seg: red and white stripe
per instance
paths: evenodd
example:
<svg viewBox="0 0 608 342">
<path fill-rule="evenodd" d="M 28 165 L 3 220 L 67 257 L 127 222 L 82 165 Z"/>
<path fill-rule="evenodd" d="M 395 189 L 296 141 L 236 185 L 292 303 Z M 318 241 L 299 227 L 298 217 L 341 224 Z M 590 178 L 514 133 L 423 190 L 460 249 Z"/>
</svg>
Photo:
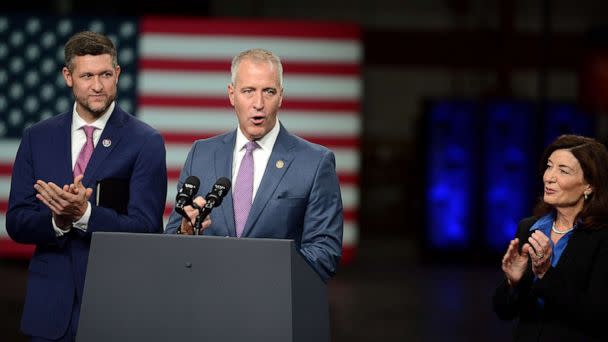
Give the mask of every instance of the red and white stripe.
<svg viewBox="0 0 608 342">
<path fill-rule="evenodd" d="M 326 146 L 335 152 L 345 210 L 344 261 L 352 259 L 358 240 L 358 219 L 361 121 L 360 117 L 362 90 L 360 66 L 362 59 L 362 49 L 360 32 L 357 26 L 341 24 L 282 21 L 252 21 L 181 19 L 150 17 L 141 22 L 140 57 L 138 87 L 140 94 L 138 107 L 140 117 L 162 132 L 166 140 L 169 175 L 168 203 L 166 213 L 170 212 L 171 205 L 176 193 L 176 182 L 193 140 L 213 136 L 236 128 L 235 114 L 228 101 L 227 86 L 230 81 L 230 64 L 233 56 L 244 50 L 252 48 L 265 48 L 280 56 L 284 67 L 284 101 L 278 116 L 288 130 L 310 141 Z"/>
<path fill-rule="evenodd" d="M 357 26 L 344 24 L 279 21 L 212 20 L 152 17 L 144 17 L 140 24 L 138 91 L 138 116 L 161 132 L 166 141 L 169 182 L 165 220 L 171 210 L 176 192 L 176 182 L 193 140 L 213 136 L 236 128 L 235 114 L 228 101 L 227 86 L 230 81 L 230 65 L 232 57 L 241 51 L 252 48 L 266 48 L 280 56 L 284 67 L 284 101 L 278 117 L 290 132 L 308 140 L 326 146 L 335 152 L 345 211 L 344 248 L 344 263 L 353 259 L 358 239 L 358 227 L 359 187 L 362 83 L 360 68 L 362 53 L 360 32 Z M 13 247 L 7 245 L 4 215 L 8 198 L 11 164 L 19 142 L 0 147 L 0 256 Z"/>
<path fill-rule="evenodd" d="M 33 252 L 33 246 L 27 245 L 21 245 L 13 242 L 8 236 L 6 229 L 6 214 L 8 207 L 8 201 L 10 189 L 10 183 L 12 172 L 12 166 L 19 144 L 19 140 L 3 140 L 0 146 L 0 257 L 28 258 Z"/>
</svg>

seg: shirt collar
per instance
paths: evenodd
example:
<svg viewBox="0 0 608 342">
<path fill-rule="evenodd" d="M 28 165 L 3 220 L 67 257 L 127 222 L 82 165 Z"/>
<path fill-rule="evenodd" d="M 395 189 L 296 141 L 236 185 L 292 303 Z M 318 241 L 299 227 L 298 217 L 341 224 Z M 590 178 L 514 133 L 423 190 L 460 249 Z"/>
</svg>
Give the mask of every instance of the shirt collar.
<svg viewBox="0 0 608 342">
<path fill-rule="evenodd" d="M 530 227 L 529 231 L 540 230 L 544 232 L 545 232 L 550 230 L 554 220 L 555 215 L 554 211 L 550 213 L 543 216 L 539 219 Z"/>
<path fill-rule="evenodd" d="M 277 139 L 280 129 L 279 119 L 277 119 L 273 128 L 265 135 L 261 138 L 256 141 L 260 148 L 267 151 L 272 151 L 274 145 Z M 240 126 L 237 129 L 236 143 L 235 146 L 237 152 L 244 148 L 246 143 L 249 141 L 240 130 Z"/>
<path fill-rule="evenodd" d="M 78 115 L 76 108 L 76 103 L 74 103 L 72 117 L 72 132 L 80 129 L 84 126 L 88 125 L 96 127 L 97 130 L 103 131 L 115 107 L 115 102 L 113 101 L 108 108 L 104 114 L 97 119 L 97 120 L 90 124 L 88 123 Z"/>
<path fill-rule="evenodd" d="M 540 230 L 546 233 L 547 231 L 550 235 L 550 230 L 551 230 L 556 213 L 554 211 L 550 213 L 543 216 L 539 219 L 530 227 L 529 231 Z M 574 229 L 572 230 L 575 230 L 580 222 L 580 220 L 578 220 L 574 225 Z"/>
</svg>

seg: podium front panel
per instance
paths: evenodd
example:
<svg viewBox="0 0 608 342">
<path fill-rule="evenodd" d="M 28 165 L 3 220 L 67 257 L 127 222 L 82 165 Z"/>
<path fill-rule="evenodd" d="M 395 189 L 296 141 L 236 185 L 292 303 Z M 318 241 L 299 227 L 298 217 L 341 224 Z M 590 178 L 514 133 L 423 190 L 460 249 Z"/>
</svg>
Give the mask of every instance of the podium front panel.
<svg viewBox="0 0 608 342">
<path fill-rule="evenodd" d="M 77 341 L 251 341 L 278 342 L 293 341 L 292 260 L 294 250 L 292 240 L 234 238 L 151 234 L 113 233 L 94 233 L 91 248 Z"/>
</svg>

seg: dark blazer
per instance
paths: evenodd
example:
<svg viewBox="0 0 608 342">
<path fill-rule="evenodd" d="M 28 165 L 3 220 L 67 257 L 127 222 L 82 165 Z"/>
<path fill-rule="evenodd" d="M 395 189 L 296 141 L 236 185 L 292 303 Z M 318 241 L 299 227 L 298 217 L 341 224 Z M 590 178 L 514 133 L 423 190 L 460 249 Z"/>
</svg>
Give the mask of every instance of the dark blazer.
<svg viewBox="0 0 608 342">
<path fill-rule="evenodd" d="M 158 132 L 116 106 L 105 127 L 85 171 L 83 185 L 94 189 L 90 203 L 95 204 L 97 181 L 110 178 L 125 180 L 129 185 L 128 215 L 119 215 L 114 210 L 93 205 L 86 234 L 76 228 L 58 239 L 51 223 L 51 211 L 35 197 L 36 192 L 33 186 L 38 179 L 59 185 L 72 184 L 71 137 L 72 110 L 36 124 L 25 130 L 14 162 L 6 224 L 9 236 L 17 242 L 37 245 L 30 263 L 26 297 L 21 326 L 24 334 L 52 339 L 60 338 L 66 331 L 69 324 L 75 297 L 81 302 L 89 250 L 91 234 L 97 231 L 106 231 L 154 233 L 162 232 L 162 220 L 167 188 L 166 160 L 164 142 Z M 111 142 L 110 146 L 104 146 L 103 140 Z"/>
<path fill-rule="evenodd" d="M 605 326 L 608 315 L 608 229 L 594 230 L 582 230 L 578 229 L 573 232 L 556 267 L 549 269 L 542 279 L 534 281 L 534 276 L 530 266 L 515 290 L 511 290 L 505 279 L 497 288 L 493 299 L 494 309 L 500 319 L 507 320 L 518 318 L 514 331 L 514 341 L 583 341 L 608 340 L 608 333 Z M 530 234 L 529 230 L 536 220 L 535 218 L 526 218 L 519 223 L 517 237 L 525 242 Z M 537 298 L 544 299 L 544 308 L 541 309 L 537 303 Z"/>
<path fill-rule="evenodd" d="M 342 252 L 343 212 L 340 188 L 335 169 L 334 154 L 326 148 L 306 141 L 289 133 L 282 125 L 250 211 L 242 237 L 293 239 L 300 251 L 325 281 L 335 273 Z M 225 134 L 208 139 L 195 141 L 189 153 L 177 185 L 179 190 L 188 176 L 197 176 L 201 182 L 198 195 L 204 197 L 219 177 L 231 178 L 234 146 L 236 141 L 236 130 Z M 212 225 L 203 231 L 205 235 L 225 236 L 236 237 L 232 192 L 229 192 L 219 207 L 211 212 Z M 180 225 L 181 217 L 173 210 L 167 225 L 166 233 L 175 233 Z"/>
</svg>

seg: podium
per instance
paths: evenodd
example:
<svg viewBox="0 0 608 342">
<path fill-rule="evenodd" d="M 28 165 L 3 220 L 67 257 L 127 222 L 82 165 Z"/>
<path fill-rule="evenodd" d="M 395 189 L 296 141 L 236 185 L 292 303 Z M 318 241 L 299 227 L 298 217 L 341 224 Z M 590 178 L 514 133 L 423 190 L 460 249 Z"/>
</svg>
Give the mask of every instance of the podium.
<svg viewBox="0 0 608 342">
<path fill-rule="evenodd" d="M 77 341 L 89 342 L 102 341 L 217 341 L 221 342 L 240 341 L 288 342 L 290 341 L 330 341 L 329 309 L 326 285 L 296 249 L 294 241 L 288 240 L 148 234 L 94 232 L 92 239 L 77 337 Z"/>
</svg>

